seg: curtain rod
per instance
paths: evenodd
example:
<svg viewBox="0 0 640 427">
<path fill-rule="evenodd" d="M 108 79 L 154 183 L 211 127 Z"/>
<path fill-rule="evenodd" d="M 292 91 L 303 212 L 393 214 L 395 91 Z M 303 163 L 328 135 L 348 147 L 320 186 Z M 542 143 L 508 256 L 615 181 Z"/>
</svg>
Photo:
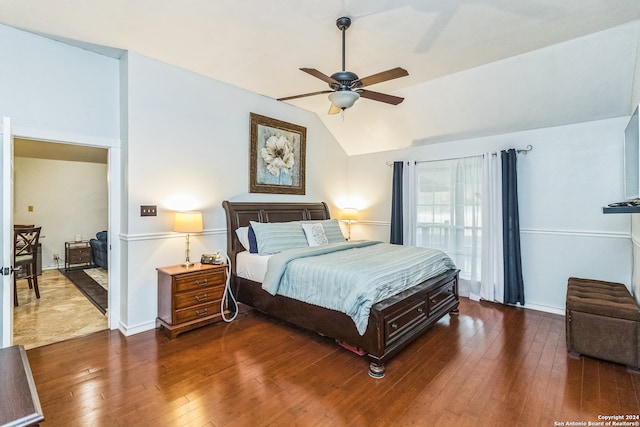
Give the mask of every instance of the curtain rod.
<svg viewBox="0 0 640 427">
<path fill-rule="evenodd" d="M 534 148 L 533 147 L 530 143 L 529 145 L 522 149 L 516 149 L 516 153 L 519 154 L 523 154 L 525 155 Z M 480 155 L 469 156 L 450 158 L 433 160 L 433 161 L 437 161 L 452 160 L 464 159 L 474 157 L 480 156 L 483 154 L 478 154 Z M 392 167 L 394 162 L 391 162 L 387 161 L 386 164 L 387 166 Z M 425 161 L 416 161 L 416 163 L 427 162 Z M 493 155 L 497 155 L 497 152 L 493 153 L 491 154 Z M 428 161 L 432 161 L 432 160 L 428 160 Z"/>
</svg>

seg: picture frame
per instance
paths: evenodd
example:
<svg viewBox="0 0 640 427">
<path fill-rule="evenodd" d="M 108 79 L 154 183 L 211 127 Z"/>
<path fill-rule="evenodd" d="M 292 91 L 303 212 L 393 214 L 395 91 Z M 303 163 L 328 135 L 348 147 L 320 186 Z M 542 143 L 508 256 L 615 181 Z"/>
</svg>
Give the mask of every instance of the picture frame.
<svg viewBox="0 0 640 427">
<path fill-rule="evenodd" d="M 306 128 L 304 127 L 254 113 L 250 113 L 250 193 L 290 194 L 305 195 L 305 190 L 306 136 Z"/>
</svg>

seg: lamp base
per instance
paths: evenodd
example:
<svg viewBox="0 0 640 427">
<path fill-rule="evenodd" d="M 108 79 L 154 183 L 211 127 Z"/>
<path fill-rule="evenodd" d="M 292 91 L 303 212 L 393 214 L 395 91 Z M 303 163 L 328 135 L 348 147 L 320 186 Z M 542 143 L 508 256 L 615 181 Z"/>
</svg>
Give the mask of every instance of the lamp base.
<svg viewBox="0 0 640 427">
<path fill-rule="evenodd" d="M 186 235 L 186 241 L 185 258 L 185 262 L 180 265 L 186 268 L 187 268 L 195 264 L 191 262 L 190 261 L 190 237 L 188 232 Z"/>
</svg>

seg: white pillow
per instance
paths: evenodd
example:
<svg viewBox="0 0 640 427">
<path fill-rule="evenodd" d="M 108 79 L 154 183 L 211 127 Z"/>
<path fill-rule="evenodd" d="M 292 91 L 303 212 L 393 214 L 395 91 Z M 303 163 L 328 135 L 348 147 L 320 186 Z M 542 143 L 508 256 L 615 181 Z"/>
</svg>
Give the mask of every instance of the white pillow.
<svg viewBox="0 0 640 427">
<path fill-rule="evenodd" d="M 249 228 L 248 226 L 246 227 L 240 227 L 235 231 L 238 238 L 243 247 L 248 251 L 250 250 L 250 246 L 248 234 L 249 232 Z"/>
<path fill-rule="evenodd" d="M 321 223 L 301 223 L 302 227 L 305 233 L 306 238 L 309 246 L 311 247 L 315 246 L 326 245 L 329 243 L 324 231 L 324 229 Z"/>
</svg>

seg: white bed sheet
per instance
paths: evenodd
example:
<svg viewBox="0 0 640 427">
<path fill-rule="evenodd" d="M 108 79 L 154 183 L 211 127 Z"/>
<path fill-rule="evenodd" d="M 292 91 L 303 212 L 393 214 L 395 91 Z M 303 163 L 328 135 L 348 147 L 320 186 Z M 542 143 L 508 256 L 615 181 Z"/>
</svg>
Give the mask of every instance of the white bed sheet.
<svg viewBox="0 0 640 427">
<path fill-rule="evenodd" d="M 271 255 L 261 255 L 245 251 L 241 251 L 236 256 L 236 272 L 237 276 L 260 283 L 262 282 L 266 274 L 268 261 Z"/>
</svg>

